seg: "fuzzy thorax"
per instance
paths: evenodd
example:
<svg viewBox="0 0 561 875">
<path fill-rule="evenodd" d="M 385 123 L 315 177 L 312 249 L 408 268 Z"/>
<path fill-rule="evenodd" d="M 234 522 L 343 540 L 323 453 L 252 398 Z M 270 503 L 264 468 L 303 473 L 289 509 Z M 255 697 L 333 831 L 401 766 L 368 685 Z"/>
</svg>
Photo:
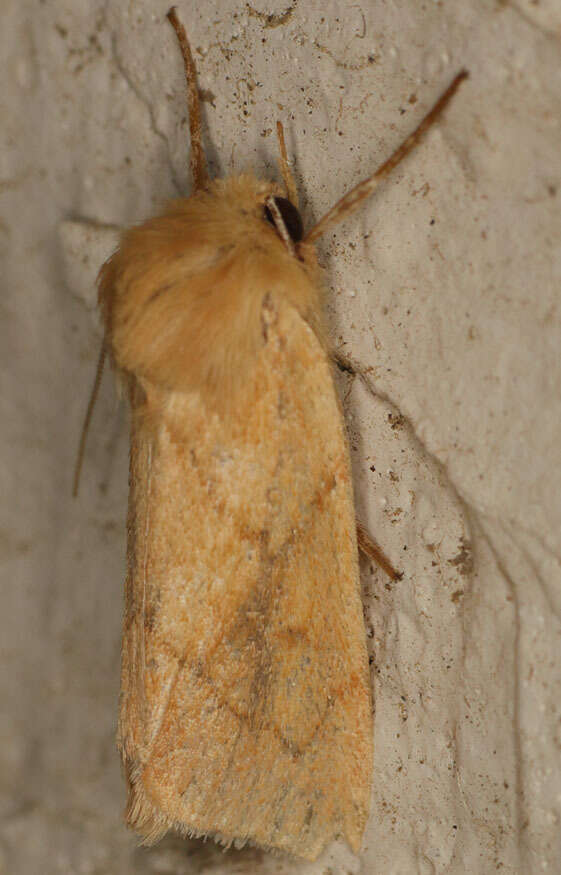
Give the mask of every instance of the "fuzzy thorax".
<svg viewBox="0 0 561 875">
<path fill-rule="evenodd" d="M 265 199 L 284 194 L 277 185 L 246 175 L 213 181 L 208 190 L 200 190 L 191 197 L 172 201 L 161 215 L 124 232 L 118 249 L 99 273 L 99 295 L 107 341 L 118 369 L 175 391 L 201 391 L 210 403 L 231 399 L 247 375 L 264 336 L 262 317 L 263 300 L 286 299 L 321 337 L 322 331 L 320 273 L 312 246 L 298 243 L 296 257 L 290 254 L 274 227 L 265 218 Z"/>
</svg>

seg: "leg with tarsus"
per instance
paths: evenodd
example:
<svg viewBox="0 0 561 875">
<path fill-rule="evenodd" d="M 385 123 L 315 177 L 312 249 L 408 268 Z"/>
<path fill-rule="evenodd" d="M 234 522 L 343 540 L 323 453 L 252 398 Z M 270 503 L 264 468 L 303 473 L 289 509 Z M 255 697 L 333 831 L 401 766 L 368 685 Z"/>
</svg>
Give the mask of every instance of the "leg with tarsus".
<svg viewBox="0 0 561 875">
<path fill-rule="evenodd" d="M 399 581 L 403 576 L 403 572 L 398 572 L 387 558 L 381 549 L 372 539 L 363 525 L 357 519 L 356 523 L 357 535 L 357 540 L 359 551 L 372 560 L 394 581 Z"/>
<path fill-rule="evenodd" d="M 396 581 L 402 579 L 403 573 L 396 571 L 379 546 L 372 539 L 363 525 L 357 519 L 356 523 L 357 533 L 357 539 L 359 550 L 367 557 L 373 560 L 392 580 Z M 350 373 L 354 377 L 358 374 L 352 362 L 348 359 L 339 351 L 332 351 L 332 359 L 340 370 L 346 373 Z"/>
<path fill-rule="evenodd" d="M 298 210 L 299 207 L 299 200 L 295 180 L 291 170 L 288 158 L 284 136 L 284 130 L 281 122 L 277 121 L 276 127 L 279 146 L 280 160 L 280 167 L 288 198 Z"/>
</svg>

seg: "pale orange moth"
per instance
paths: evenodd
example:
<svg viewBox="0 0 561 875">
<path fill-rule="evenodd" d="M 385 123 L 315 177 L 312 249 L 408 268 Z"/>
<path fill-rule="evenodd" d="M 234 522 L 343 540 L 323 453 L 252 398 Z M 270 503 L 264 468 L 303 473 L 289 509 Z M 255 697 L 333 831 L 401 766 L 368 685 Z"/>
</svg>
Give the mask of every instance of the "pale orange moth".
<svg viewBox="0 0 561 875">
<path fill-rule="evenodd" d="M 248 174 L 210 180 L 201 141 L 201 120 L 195 68 L 185 32 L 173 9 L 167 14 L 180 41 L 186 71 L 191 141 L 192 195 L 172 202 L 160 216 L 123 232 L 119 247 L 99 273 L 99 300 L 105 328 L 105 348 L 126 388 L 131 406 L 130 482 L 126 587 L 118 741 L 129 790 L 126 821 L 150 844 L 172 829 L 189 836 L 208 836 L 225 845 L 251 844 L 314 860 L 330 841 L 342 837 L 357 853 L 369 813 L 373 762 L 373 709 L 359 581 L 358 545 L 395 577 L 395 572 L 356 522 L 345 425 L 333 381 L 322 311 L 322 277 L 313 244 L 330 226 L 348 216 L 412 148 L 446 105 L 467 73 L 461 72 L 415 131 L 373 176 L 356 186 L 304 236 L 280 124 L 278 128 L 284 186 Z"/>
</svg>

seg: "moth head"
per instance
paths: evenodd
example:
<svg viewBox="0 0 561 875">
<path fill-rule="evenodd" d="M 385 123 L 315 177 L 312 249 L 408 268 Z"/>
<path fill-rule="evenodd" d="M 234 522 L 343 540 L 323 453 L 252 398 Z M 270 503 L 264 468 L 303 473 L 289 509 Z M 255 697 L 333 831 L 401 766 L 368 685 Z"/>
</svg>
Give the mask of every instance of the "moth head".
<svg viewBox="0 0 561 875">
<path fill-rule="evenodd" d="M 194 198 L 203 208 L 211 225 L 218 229 L 223 240 L 229 239 L 232 244 L 253 247 L 257 252 L 267 248 L 280 255 L 299 256 L 299 246 L 303 237 L 303 225 L 298 209 L 288 198 L 284 189 L 276 183 L 259 179 L 250 174 L 241 175 L 214 180 L 208 184 L 204 192 L 195 193 Z M 216 211 L 215 217 L 211 218 L 212 211 Z"/>
<path fill-rule="evenodd" d="M 301 241 L 302 229 L 299 214 L 280 185 L 246 174 L 209 181 L 190 197 L 172 201 L 162 214 L 124 232 L 118 249 L 101 271 L 99 282 L 100 302 L 105 324 L 107 342 L 114 362 L 121 370 L 174 390 L 201 390 L 214 398 L 234 396 L 235 385 L 242 384 L 263 343 L 262 309 L 265 298 L 278 307 L 287 303 L 298 310 L 319 336 L 322 332 L 320 271 L 313 246 Z"/>
</svg>

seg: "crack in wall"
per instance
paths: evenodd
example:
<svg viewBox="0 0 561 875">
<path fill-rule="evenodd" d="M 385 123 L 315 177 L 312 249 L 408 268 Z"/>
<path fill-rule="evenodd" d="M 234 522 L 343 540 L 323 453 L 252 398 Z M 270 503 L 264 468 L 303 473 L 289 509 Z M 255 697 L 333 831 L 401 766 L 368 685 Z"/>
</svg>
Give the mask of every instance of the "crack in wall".
<svg viewBox="0 0 561 875">
<path fill-rule="evenodd" d="M 151 104 L 131 77 L 126 68 L 119 52 L 116 34 L 113 32 L 111 35 L 111 47 L 113 60 L 118 71 L 142 106 L 146 109 L 148 116 L 150 128 L 153 134 L 161 140 L 165 147 L 164 152 L 171 180 L 179 197 L 182 193 L 182 188 L 171 158 L 169 140 L 167 136 L 157 125 L 154 112 Z"/>
</svg>

